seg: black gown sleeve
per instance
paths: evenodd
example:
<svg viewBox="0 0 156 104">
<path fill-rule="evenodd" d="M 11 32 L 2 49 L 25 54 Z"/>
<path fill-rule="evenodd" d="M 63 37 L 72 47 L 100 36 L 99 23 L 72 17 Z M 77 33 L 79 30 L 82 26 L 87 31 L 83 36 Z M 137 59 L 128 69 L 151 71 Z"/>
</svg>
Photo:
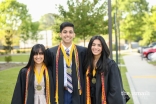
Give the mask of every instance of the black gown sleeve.
<svg viewBox="0 0 156 104">
<path fill-rule="evenodd" d="M 24 69 L 21 69 L 18 75 L 17 81 L 15 87 L 14 92 L 12 98 L 11 104 L 23 104 L 24 103 L 24 99 L 25 85 L 25 81 L 26 79 L 25 78 L 26 74 Z"/>
<path fill-rule="evenodd" d="M 52 67 L 49 66 L 48 69 L 49 78 L 50 92 L 50 100 L 51 104 L 55 104 L 54 93 L 54 86 L 55 88 L 54 83 L 52 73 Z"/>
<path fill-rule="evenodd" d="M 108 104 L 126 104 L 126 103 L 123 98 L 122 93 L 123 89 L 122 86 L 122 82 L 120 81 L 122 81 L 119 74 L 121 74 L 118 72 L 120 72 L 118 67 L 116 63 L 114 62 L 111 66 L 109 70 L 110 70 L 108 77 L 109 89 L 108 94 L 107 92 L 108 96 L 107 94 L 107 100 Z"/>
<path fill-rule="evenodd" d="M 45 58 L 45 62 L 46 66 L 53 66 L 53 62 L 54 64 L 53 59 L 54 57 L 51 51 L 52 50 L 48 48 L 47 50 L 46 48 Z"/>
</svg>

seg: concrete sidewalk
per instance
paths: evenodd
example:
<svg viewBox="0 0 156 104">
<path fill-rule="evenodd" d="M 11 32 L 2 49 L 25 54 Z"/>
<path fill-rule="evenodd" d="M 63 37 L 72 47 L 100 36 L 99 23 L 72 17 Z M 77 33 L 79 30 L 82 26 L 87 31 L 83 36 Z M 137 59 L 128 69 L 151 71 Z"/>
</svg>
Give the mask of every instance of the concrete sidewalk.
<svg viewBox="0 0 156 104">
<path fill-rule="evenodd" d="M 140 56 L 140 54 L 136 53 L 132 54 L 126 56 L 123 56 L 124 61 L 127 69 L 127 73 L 126 73 L 130 87 L 131 92 L 128 93 L 131 94 L 133 98 L 134 104 L 156 104 L 156 66 L 154 66 L 150 64 L 148 64 L 146 60 L 142 60 Z"/>
</svg>

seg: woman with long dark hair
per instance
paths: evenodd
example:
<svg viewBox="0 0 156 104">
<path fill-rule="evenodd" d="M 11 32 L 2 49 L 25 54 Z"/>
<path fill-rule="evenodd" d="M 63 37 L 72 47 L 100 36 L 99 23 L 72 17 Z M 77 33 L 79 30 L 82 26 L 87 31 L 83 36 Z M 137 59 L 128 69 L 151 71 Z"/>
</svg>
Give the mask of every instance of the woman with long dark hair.
<svg viewBox="0 0 156 104">
<path fill-rule="evenodd" d="M 85 95 L 85 104 L 125 104 L 125 101 L 122 95 L 123 88 L 122 87 L 122 81 L 120 76 L 120 72 L 117 65 L 114 61 L 109 58 L 110 52 L 104 39 L 102 36 L 93 36 L 90 40 L 87 51 L 84 66 L 86 70 L 85 73 Z"/>
<path fill-rule="evenodd" d="M 13 95 L 11 104 L 50 104 L 54 102 L 54 97 L 53 84 L 51 68 L 46 66 L 45 52 L 45 48 L 44 45 L 40 44 L 37 44 L 32 47 L 29 59 L 28 64 L 20 70 L 17 80 Z"/>
</svg>

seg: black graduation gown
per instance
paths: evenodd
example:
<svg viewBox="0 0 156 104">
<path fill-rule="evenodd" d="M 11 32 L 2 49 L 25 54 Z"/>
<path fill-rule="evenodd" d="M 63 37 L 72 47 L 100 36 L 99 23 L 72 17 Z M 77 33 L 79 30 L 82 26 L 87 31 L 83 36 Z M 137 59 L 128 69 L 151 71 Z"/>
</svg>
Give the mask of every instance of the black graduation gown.
<svg viewBox="0 0 156 104">
<path fill-rule="evenodd" d="M 26 68 L 22 68 L 19 73 L 18 76 L 16 84 L 13 95 L 12 99 L 11 104 L 24 104 L 25 93 L 26 83 L 26 73 L 28 69 Z M 54 88 L 52 76 L 51 72 L 51 68 L 49 67 L 48 66 L 49 79 L 50 85 L 49 83 L 50 87 L 49 86 L 50 90 L 50 102 L 53 104 L 54 104 Z M 34 88 L 34 84 L 30 87 L 28 84 L 28 93 L 27 104 L 34 104 L 34 91 L 35 93 Z M 33 73 L 33 79 L 31 80 L 34 80 L 34 75 Z M 45 73 L 44 75 L 44 80 L 45 78 Z"/>
<path fill-rule="evenodd" d="M 73 51 L 72 58 L 72 81 L 73 87 L 72 100 L 72 104 L 84 104 L 84 100 L 83 97 L 84 99 L 83 93 L 84 95 L 84 91 L 82 91 L 82 95 L 79 95 L 78 86 L 78 82 L 76 70 L 75 57 L 74 53 Z M 60 54 L 58 64 L 58 90 L 59 104 L 64 104 L 64 59 L 61 49 L 60 50 Z M 47 56 L 49 65 L 53 65 L 52 71 L 54 80 L 54 84 L 56 88 L 56 55 L 58 47 L 59 46 L 55 46 L 55 47 L 48 49 L 47 50 Z M 82 63 L 84 59 L 86 51 L 86 48 L 80 46 L 76 46 L 77 48 L 79 60 L 80 74 L 80 78 L 82 90 L 83 90 L 84 85 L 83 84 L 83 72 Z"/>
<path fill-rule="evenodd" d="M 121 79 L 120 74 L 119 76 L 120 72 L 119 69 L 117 65 L 113 60 L 109 59 L 107 60 L 108 64 L 108 72 L 106 76 L 104 77 L 105 81 L 105 88 L 106 100 L 107 104 L 126 104 L 125 100 L 121 93 L 123 90 Z M 101 104 L 102 87 L 101 80 L 101 75 L 97 70 L 96 75 L 96 81 L 95 88 L 97 89 L 93 89 L 95 90 L 94 97 L 90 100 L 93 100 L 93 98 L 95 102 L 93 103 L 92 101 L 92 104 Z M 86 101 L 86 86 L 85 88 L 85 103 Z M 86 80 L 85 78 L 85 82 L 86 84 Z M 93 90 L 89 90 L 92 91 L 93 91 Z M 91 93 L 92 95 L 92 92 Z"/>
</svg>

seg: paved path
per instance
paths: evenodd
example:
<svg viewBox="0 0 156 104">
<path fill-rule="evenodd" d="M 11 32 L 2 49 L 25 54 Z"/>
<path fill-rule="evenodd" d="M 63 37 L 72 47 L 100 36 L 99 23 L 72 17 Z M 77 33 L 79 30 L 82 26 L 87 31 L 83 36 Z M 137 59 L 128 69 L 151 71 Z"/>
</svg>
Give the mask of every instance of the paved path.
<svg viewBox="0 0 156 104">
<path fill-rule="evenodd" d="M 148 64 L 146 60 L 142 60 L 140 56 L 140 54 L 134 53 L 135 54 L 128 55 L 123 57 L 125 64 L 125 65 L 127 68 L 127 73 L 126 73 L 130 87 L 131 92 L 130 94 L 132 95 L 134 102 L 134 104 L 156 104 L 156 66 L 154 66 L 150 64 Z"/>
</svg>

